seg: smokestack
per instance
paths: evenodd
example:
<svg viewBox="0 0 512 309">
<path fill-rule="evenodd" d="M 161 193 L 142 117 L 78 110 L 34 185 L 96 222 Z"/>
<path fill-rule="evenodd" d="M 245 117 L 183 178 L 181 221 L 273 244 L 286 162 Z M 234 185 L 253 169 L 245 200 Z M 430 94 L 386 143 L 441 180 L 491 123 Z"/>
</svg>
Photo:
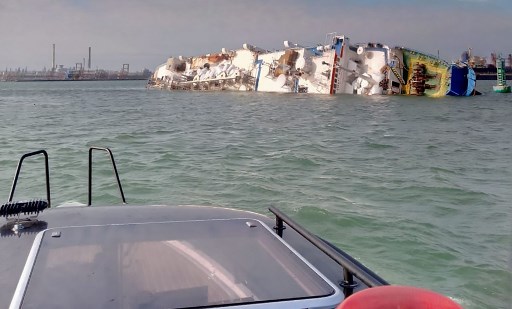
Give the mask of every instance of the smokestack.
<svg viewBox="0 0 512 309">
<path fill-rule="evenodd" d="M 88 64 L 88 68 L 90 71 L 91 67 L 91 47 L 89 47 L 89 51 Z"/>
<path fill-rule="evenodd" d="M 53 51 L 52 66 L 52 70 L 55 70 L 56 66 L 55 61 L 55 44 L 53 44 Z"/>
</svg>

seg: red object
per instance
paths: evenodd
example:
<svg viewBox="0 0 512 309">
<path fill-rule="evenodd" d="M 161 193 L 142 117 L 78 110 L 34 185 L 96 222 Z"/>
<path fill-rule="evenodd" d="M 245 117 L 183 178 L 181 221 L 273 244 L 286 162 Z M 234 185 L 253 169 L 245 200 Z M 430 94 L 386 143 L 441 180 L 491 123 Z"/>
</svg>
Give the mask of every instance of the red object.
<svg viewBox="0 0 512 309">
<path fill-rule="evenodd" d="M 390 285 L 388 286 L 382 286 L 366 289 L 356 293 L 349 297 L 340 304 L 336 309 L 424 309 L 460 309 L 464 308 L 447 297 L 429 290 L 415 287 L 403 286 L 396 286 Z"/>
</svg>

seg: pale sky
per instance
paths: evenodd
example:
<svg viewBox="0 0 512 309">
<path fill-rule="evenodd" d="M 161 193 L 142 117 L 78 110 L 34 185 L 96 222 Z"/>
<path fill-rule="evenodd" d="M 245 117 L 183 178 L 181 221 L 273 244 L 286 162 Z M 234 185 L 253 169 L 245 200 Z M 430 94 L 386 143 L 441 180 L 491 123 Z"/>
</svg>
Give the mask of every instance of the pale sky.
<svg viewBox="0 0 512 309">
<path fill-rule="evenodd" d="M 488 57 L 491 52 L 512 53 L 512 0 L 309 0 L 72 0 L 0 0 L 0 72 L 7 68 L 27 68 L 31 70 L 50 68 L 52 64 L 52 44 L 56 44 L 56 62 L 70 68 L 88 57 L 88 46 L 92 47 L 92 67 L 119 71 L 124 63 L 130 64 L 130 72 L 145 69 L 153 70 L 170 56 L 191 56 L 219 52 L 221 48 L 236 49 L 247 43 L 267 49 L 282 49 L 284 39 L 307 46 L 324 43 L 326 33 L 335 32 L 349 37 L 352 43 L 365 42 L 379 42 L 392 46 L 405 46 L 436 55 L 439 49 L 441 58 L 450 61 L 458 59 L 463 50 L 471 47 L 474 54 Z"/>
</svg>

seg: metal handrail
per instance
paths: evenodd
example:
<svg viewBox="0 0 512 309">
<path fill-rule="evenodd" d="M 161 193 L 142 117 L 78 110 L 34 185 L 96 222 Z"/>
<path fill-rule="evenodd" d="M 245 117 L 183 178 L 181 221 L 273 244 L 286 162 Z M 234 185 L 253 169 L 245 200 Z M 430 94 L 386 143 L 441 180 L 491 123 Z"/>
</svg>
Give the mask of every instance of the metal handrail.
<svg viewBox="0 0 512 309">
<path fill-rule="evenodd" d="M 24 154 L 20 159 L 17 167 L 15 176 L 13 180 L 9 197 L 8 202 L 12 202 L 17 183 L 21 169 L 22 164 L 25 158 L 40 154 L 43 154 L 45 158 L 45 163 L 46 181 L 47 201 L 48 207 L 49 209 L 51 205 L 50 198 L 50 191 L 49 172 L 48 153 L 44 150 L 39 150 L 33 152 Z"/>
<path fill-rule="evenodd" d="M 100 150 L 105 151 L 108 153 L 111 160 L 114 172 L 118 185 L 119 190 L 123 204 L 126 204 L 126 200 L 123 191 L 118 172 L 116 166 L 112 151 L 108 148 L 100 147 L 97 147 L 93 146 L 89 148 L 89 164 L 88 171 L 89 169 L 88 178 L 88 203 L 87 207 L 92 205 L 92 154 L 93 150 Z"/>
<path fill-rule="evenodd" d="M 276 231 L 282 238 L 283 221 L 316 247 L 332 259 L 338 264 L 343 267 L 344 279 L 342 286 L 350 290 L 358 284 L 353 281 L 353 276 L 355 276 L 369 287 L 374 287 L 384 285 L 388 285 L 390 284 L 372 271 L 339 248 L 334 249 L 333 246 L 311 233 L 274 206 L 269 207 L 269 209 L 276 217 Z"/>
</svg>

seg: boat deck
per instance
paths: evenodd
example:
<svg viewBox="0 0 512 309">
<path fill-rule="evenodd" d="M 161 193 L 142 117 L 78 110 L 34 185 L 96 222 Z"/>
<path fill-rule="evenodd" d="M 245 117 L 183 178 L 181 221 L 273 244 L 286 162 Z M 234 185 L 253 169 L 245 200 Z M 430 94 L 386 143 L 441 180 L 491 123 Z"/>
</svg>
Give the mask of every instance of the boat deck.
<svg viewBox="0 0 512 309">
<path fill-rule="evenodd" d="M 224 303 L 254 303 L 275 300 L 281 297 L 292 300 L 307 298 L 330 297 L 338 292 L 338 302 L 344 298 L 339 284 L 345 280 L 343 268 L 296 232 L 290 228 L 283 232 L 283 240 L 300 258 L 290 259 L 290 254 L 283 254 L 278 258 L 272 254 L 278 254 L 282 248 L 276 247 L 275 240 L 279 238 L 272 229 L 276 222 L 266 216 L 250 212 L 224 208 L 200 206 L 79 206 L 51 208 L 39 214 L 38 222 L 29 228 L 22 229 L 17 236 L 7 225 L 1 228 L 0 257 L 3 262 L 0 271 L 1 277 L 10 279 L 0 281 L 0 298 L 4 303 L 12 300 L 20 278 L 29 277 L 37 292 L 32 293 L 30 284 L 21 294 L 27 294 L 23 308 L 33 308 L 29 305 L 32 298 L 35 305 L 45 299 L 49 302 L 66 299 L 65 295 L 53 295 L 60 290 L 52 288 L 52 282 L 58 282 L 63 290 L 71 279 L 87 283 L 88 278 L 84 274 L 99 277 L 96 295 L 105 299 L 111 296 L 113 289 L 117 289 L 116 295 L 125 295 L 119 306 L 113 307 L 128 308 L 135 304 L 129 299 L 136 299 L 139 306 L 144 299 L 151 308 L 155 300 L 176 302 L 180 294 L 183 298 L 183 307 L 189 306 L 190 299 L 197 301 L 193 306 L 218 306 Z M 243 269 L 245 265 L 258 265 L 252 271 L 262 279 L 258 287 L 237 281 L 252 269 Z M 46 250 L 46 246 L 57 238 L 66 239 L 73 234 L 80 246 L 67 245 Z M 30 252 L 43 262 L 45 267 L 36 264 L 22 275 Z M 242 231 L 252 230 L 250 225 L 259 226 L 266 232 L 257 237 L 248 234 L 246 238 L 241 238 Z M 78 291 L 67 296 L 69 302 L 77 301 L 89 294 Z M 295 282 L 288 294 L 280 288 L 279 277 L 286 282 Z M 366 288 L 365 284 L 354 278 L 357 285 L 351 292 Z M 207 288 L 202 283 L 212 281 L 212 273 L 216 274 L 215 283 Z M 39 250 L 36 255 L 30 249 L 39 242 Z M 92 268 L 92 260 L 107 259 Z M 273 278 L 265 284 L 261 284 L 265 278 Z M 312 272 L 303 265 L 311 265 Z M 245 242 L 252 237 L 255 242 Z M 116 265 L 113 270 L 106 265 Z M 217 255 L 216 261 L 209 258 Z M 197 254 L 202 250 L 208 254 Z"/>
</svg>

